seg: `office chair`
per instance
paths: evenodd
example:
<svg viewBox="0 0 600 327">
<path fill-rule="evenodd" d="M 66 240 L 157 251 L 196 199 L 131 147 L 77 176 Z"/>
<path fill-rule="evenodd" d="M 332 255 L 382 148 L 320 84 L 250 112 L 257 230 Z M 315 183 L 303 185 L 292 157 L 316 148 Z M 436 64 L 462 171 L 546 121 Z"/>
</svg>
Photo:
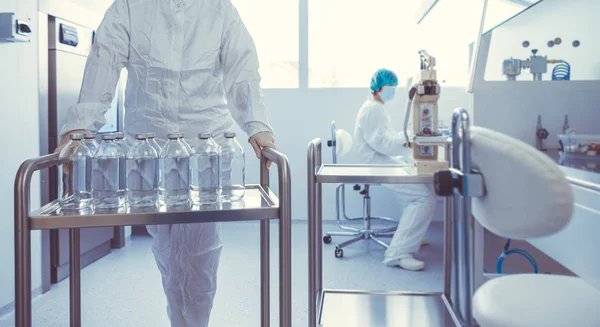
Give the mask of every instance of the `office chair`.
<svg viewBox="0 0 600 327">
<path fill-rule="evenodd" d="M 398 220 L 393 218 L 376 216 L 372 216 L 371 211 L 371 204 L 370 187 L 375 185 L 366 184 L 362 185 L 357 184 L 353 186 L 353 190 L 358 192 L 363 198 L 363 212 L 362 216 L 354 217 L 347 216 L 345 205 L 346 193 L 346 184 L 339 184 L 336 189 L 336 218 L 337 224 L 342 231 L 334 231 L 326 232 L 323 241 L 326 244 L 331 244 L 333 236 L 353 237 L 351 239 L 336 245 L 335 250 L 335 257 L 339 258 L 343 257 L 343 248 L 363 240 L 371 240 L 387 249 L 389 245 L 380 239 L 382 237 L 391 237 L 397 228 L 398 224 Z M 346 155 L 352 147 L 353 140 L 351 135 L 346 131 L 342 129 L 336 129 L 335 121 L 331 122 L 331 140 L 328 140 L 327 146 L 332 148 L 332 154 L 333 164 L 337 164 L 337 158 Z M 358 228 L 349 226 L 342 223 L 341 215 L 347 221 L 363 221 L 363 228 Z M 374 228 L 372 225 L 373 221 L 383 221 L 393 225 L 391 227 L 379 228 Z"/>
</svg>

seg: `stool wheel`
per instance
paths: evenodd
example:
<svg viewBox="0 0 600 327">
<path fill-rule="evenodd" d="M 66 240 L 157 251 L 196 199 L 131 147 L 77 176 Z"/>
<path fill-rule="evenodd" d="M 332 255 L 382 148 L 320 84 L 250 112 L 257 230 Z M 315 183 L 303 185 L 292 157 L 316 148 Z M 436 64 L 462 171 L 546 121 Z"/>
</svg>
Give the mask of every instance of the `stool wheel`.
<svg viewBox="0 0 600 327">
<path fill-rule="evenodd" d="M 330 244 L 332 241 L 332 237 L 329 235 L 327 235 L 323 237 L 323 242 L 326 244 Z"/>
<path fill-rule="evenodd" d="M 336 247 L 335 252 L 335 257 L 338 258 L 342 258 L 343 256 L 343 249 Z"/>
</svg>

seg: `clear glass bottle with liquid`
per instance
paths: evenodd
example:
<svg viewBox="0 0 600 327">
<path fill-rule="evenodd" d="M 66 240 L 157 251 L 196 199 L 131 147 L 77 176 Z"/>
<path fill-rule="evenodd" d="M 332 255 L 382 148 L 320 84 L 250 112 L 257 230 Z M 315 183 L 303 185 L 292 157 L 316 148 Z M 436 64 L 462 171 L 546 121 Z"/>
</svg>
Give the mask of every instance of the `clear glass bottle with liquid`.
<svg viewBox="0 0 600 327">
<path fill-rule="evenodd" d="M 129 150 L 129 147 L 126 138 L 125 134 L 121 132 L 117 132 L 116 134 L 115 132 L 115 141 L 121 148 L 124 154 L 124 156 L 120 161 L 120 177 L 119 179 L 120 183 L 120 187 L 125 190 L 126 188 L 126 156 Z"/>
<path fill-rule="evenodd" d="M 146 134 L 137 134 L 135 143 L 129 150 L 126 157 L 127 197 L 128 203 L 131 208 L 138 208 L 155 206 L 158 198 L 158 155 L 156 151 L 148 141 Z"/>
<path fill-rule="evenodd" d="M 196 142 L 190 164 L 191 170 L 191 181 L 190 196 L 193 203 L 202 205 L 207 204 L 214 204 L 219 202 L 219 147 L 212 138 L 211 133 L 201 133 L 198 137 L 198 141 Z"/>
<path fill-rule="evenodd" d="M 92 156 L 95 154 L 99 146 L 98 142 L 96 141 L 96 137 L 94 134 L 90 133 L 85 133 L 84 136 L 84 144 L 90 149 Z"/>
<path fill-rule="evenodd" d="M 160 154 L 159 163 L 159 199 L 161 204 L 167 206 L 178 206 L 189 204 L 190 176 L 190 170 L 189 165 L 190 157 L 189 152 L 180 139 L 181 133 L 172 133 L 168 135 L 168 141 L 162 149 Z"/>
<path fill-rule="evenodd" d="M 245 193 L 245 155 L 243 149 L 239 143 L 235 138 L 236 134 L 232 132 L 228 132 L 224 134 L 225 140 L 220 146 L 220 167 L 221 197 L 221 201 L 226 202 L 232 202 L 242 199 Z"/>
<path fill-rule="evenodd" d="M 116 142 L 115 134 L 103 135 L 103 140 L 93 158 L 92 187 L 94 204 L 97 209 L 114 209 L 123 206 L 125 201 L 125 189 L 121 185 L 120 181 L 121 171 L 121 167 L 120 163 L 124 161 L 125 156 L 121 147 Z"/>
<path fill-rule="evenodd" d="M 67 161 L 58 167 L 58 174 L 59 178 L 58 189 L 58 200 L 60 205 L 63 210 L 77 210 L 90 209 L 92 202 L 92 196 L 91 181 L 89 180 L 92 161 L 92 155 L 90 150 L 83 142 L 84 135 L 81 133 L 74 133 L 70 135 L 70 142 L 60 151 L 59 158 Z"/>
<path fill-rule="evenodd" d="M 158 143 L 155 138 L 155 133 L 149 132 L 150 133 L 146 133 L 146 135 L 147 139 L 150 144 L 155 150 L 157 153 L 157 155 L 160 155 L 161 150 L 161 146 Z"/>
<path fill-rule="evenodd" d="M 192 153 L 193 155 L 194 150 L 185 139 L 183 134 L 180 134 L 180 140 L 182 143 L 186 148 L 191 157 Z"/>
</svg>

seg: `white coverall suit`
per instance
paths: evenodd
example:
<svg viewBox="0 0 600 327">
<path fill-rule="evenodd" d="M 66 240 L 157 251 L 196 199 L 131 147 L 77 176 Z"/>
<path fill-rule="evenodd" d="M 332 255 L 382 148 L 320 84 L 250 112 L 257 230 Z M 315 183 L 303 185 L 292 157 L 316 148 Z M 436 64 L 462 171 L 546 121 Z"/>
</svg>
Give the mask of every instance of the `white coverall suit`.
<svg viewBox="0 0 600 327">
<path fill-rule="evenodd" d="M 122 67 L 127 68 L 128 74 L 125 103 L 126 108 L 124 126 L 129 140 L 133 140 L 136 133 L 154 132 L 159 140 L 164 141 L 168 132 L 182 132 L 192 140 L 201 132 L 212 132 L 219 140 L 224 132 L 233 130 L 235 122 L 250 136 L 260 132 L 272 132 L 264 108 L 258 70 L 258 60 L 253 40 L 229 0 L 116 0 L 106 13 L 88 58 L 78 104 L 70 109 L 67 123 L 63 126 L 60 135 L 79 128 L 97 132 L 105 123 L 104 115 L 111 105 Z M 152 249 L 160 271 L 168 304 L 168 312 L 172 326 L 207 327 L 217 284 L 217 272 L 221 248 L 219 223 L 201 224 L 149 226 L 148 230 L 154 239 Z"/>
<path fill-rule="evenodd" d="M 401 134 L 395 131 L 392 127 L 390 115 L 382 104 L 371 97 L 362 106 L 357 116 L 354 134 L 354 146 L 362 162 L 369 164 L 405 164 L 412 161 L 411 155 L 412 150 L 404 147 L 405 139 Z M 425 236 L 426 232 L 435 212 L 436 200 L 431 186 L 421 185 L 386 184 L 385 187 L 391 190 L 396 194 L 399 201 L 404 204 L 398 227 L 385 254 L 384 263 L 402 258 L 402 257 L 417 252 Z"/>
</svg>

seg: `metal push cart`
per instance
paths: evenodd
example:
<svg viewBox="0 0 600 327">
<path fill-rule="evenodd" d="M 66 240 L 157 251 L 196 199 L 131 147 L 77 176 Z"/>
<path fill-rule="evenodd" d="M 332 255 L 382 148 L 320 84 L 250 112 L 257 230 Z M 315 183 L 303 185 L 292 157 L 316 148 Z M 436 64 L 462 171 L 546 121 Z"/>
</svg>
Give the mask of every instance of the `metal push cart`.
<svg viewBox="0 0 600 327">
<path fill-rule="evenodd" d="M 320 138 L 310 142 L 308 150 L 308 194 L 309 284 L 309 327 L 322 326 L 326 327 L 347 326 L 412 326 L 472 326 L 471 299 L 473 292 L 473 241 L 473 223 L 471 215 L 471 196 L 479 196 L 484 188 L 480 176 L 471 172 L 470 163 L 469 132 L 469 118 L 465 109 L 458 109 L 453 116 L 453 137 L 452 144 L 446 144 L 446 158 L 450 158 L 451 169 L 439 172 L 433 177 L 407 176 L 402 166 L 368 165 L 332 165 L 322 164 L 321 145 Z M 324 289 L 322 279 L 322 186 L 326 183 L 405 184 L 435 184 L 436 194 L 445 196 L 444 241 L 444 287 L 442 292 L 436 293 L 333 290 Z"/>
<path fill-rule="evenodd" d="M 170 211 L 161 208 L 145 212 L 130 212 L 126 209 L 113 213 L 96 213 L 68 215 L 61 211 L 57 201 L 48 204 L 34 212 L 30 211 L 30 189 L 32 176 L 34 172 L 61 164 L 57 154 L 53 154 L 25 161 L 21 166 L 16 176 L 15 187 L 15 293 L 16 327 L 30 327 L 32 323 L 31 280 L 31 243 L 30 234 L 32 230 L 61 229 L 70 229 L 70 327 L 81 327 L 80 232 L 80 228 L 141 225 L 226 222 L 260 220 L 261 295 L 260 293 L 261 327 L 268 327 L 270 323 L 270 220 L 279 219 L 279 275 L 280 281 L 279 326 L 291 327 L 291 180 L 289 164 L 286 156 L 271 149 L 265 149 L 263 153 L 260 172 L 261 178 L 260 185 L 247 185 L 246 195 L 242 201 L 222 205 L 194 207 Z M 265 164 L 268 158 L 278 166 L 279 198 L 269 189 L 269 174 Z"/>
</svg>

